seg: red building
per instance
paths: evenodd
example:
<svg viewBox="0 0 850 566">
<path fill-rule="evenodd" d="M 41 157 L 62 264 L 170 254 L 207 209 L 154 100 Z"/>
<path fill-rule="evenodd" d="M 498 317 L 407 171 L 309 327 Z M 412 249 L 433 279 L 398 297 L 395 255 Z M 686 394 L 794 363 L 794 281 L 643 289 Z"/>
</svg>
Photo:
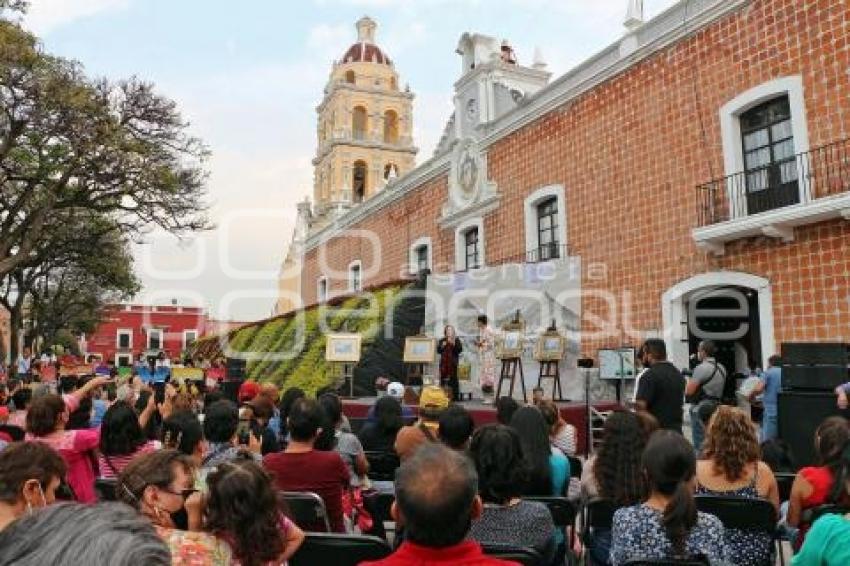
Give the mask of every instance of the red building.
<svg viewBox="0 0 850 566">
<path fill-rule="evenodd" d="M 198 307 L 135 305 L 127 304 L 109 306 L 104 319 L 95 332 L 85 338 L 82 348 L 87 354 L 100 355 L 105 360 L 112 360 L 118 365 L 129 365 L 140 353 L 157 354 L 163 350 L 169 358 L 179 357 L 183 350 L 207 330 L 210 320 L 205 309 Z"/>
</svg>

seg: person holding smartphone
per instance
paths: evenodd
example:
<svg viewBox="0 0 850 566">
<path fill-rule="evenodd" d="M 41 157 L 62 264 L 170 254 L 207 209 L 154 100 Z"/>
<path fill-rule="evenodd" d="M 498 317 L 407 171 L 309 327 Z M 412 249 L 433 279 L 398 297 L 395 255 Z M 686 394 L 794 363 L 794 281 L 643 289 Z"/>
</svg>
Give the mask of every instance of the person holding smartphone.
<svg viewBox="0 0 850 566">
<path fill-rule="evenodd" d="M 259 438 L 250 432 L 250 417 L 246 420 L 241 420 L 239 408 L 231 401 L 225 399 L 211 404 L 206 410 L 203 424 L 205 437 L 208 442 L 208 450 L 202 461 L 200 472 L 201 478 L 205 478 L 215 467 L 221 463 L 234 460 L 240 453 L 247 451 L 256 462 L 261 462 L 261 443 Z"/>
</svg>

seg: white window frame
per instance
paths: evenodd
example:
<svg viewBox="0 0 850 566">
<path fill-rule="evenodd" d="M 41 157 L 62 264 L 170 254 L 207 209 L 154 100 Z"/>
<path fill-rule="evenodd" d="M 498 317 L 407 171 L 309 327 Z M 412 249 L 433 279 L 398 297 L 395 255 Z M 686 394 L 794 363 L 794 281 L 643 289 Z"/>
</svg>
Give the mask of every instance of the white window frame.
<svg viewBox="0 0 850 566">
<path fill-rule="evenodd" d="M 474 228 L 478 228 L 479 267 L 468 270 L 482 269 L 486 266 L 486 252 L 484 226 L 484 221 L 482 216 L 468 219 L 457 226 L 455 232 L 455 267 L 457 271 L 467 271 L 466 264 L 465 233 Z"/>
<path fill-rule="evenodd" d="M 419 238 L 412 243 L 409 249 L 409 272 L 414 275 L 418 274 L 418 263 L 417 250 L 423 246 L 427 247 L 427 269 L 433 270 L 433 250 L 431 237 L 426 236 Z"/>
<path fill-rule="evenodd" d="M 316 287 L 316 298 L 318 303 L 327 302 L 329 293 L 328 286 L 328 278 L 323 275 L 317 278 Z M 324 283 L 324 292 L 322 289 Z"/>
<path fill-rule="evenodd" d="M 116 331 L 116 349 L 121 350 L 120 342 L 120 338 L 122 334 L 129 335 L 129 345 L 126 350 L 133 350 L 133 330 L 126 328 L 118 328 Z"/>
<path fill-rule="evenodd" d="M 363 278 L 364 276 L 363 269 L 361 260 L 355 260 L 348 264 L 348 288 L 349 292 L 359 292 L 363 290 L 364 284 Z M 354 284 L 353 271 L 355 267 L 359 270 L 359 288 L 356 288 Z"/>
<path fill-rule="evenodd" d="M 133 355 L 125 353 L 116 353 L 115 355 L 114 362 L 116 367 L 121 367 L 120 360 L 122 358 L 126 358 L 129 360 L 128 367 L 133 365 Z"/>
<path fill-rule="evenodd" d="M 525 253 L 539 248 L 538 217 L 538 206 L 554 196 L 557 200 L 557 209 L 558 227 L 557 231 L 558 245 L 566 251 L 567 238 L 565 190 L 563 185 L 556 184 L 541 187 L 524 199 Z"/>
<path fill-rule="evenodd" d="M 725 175 L 741 174 L 745 171 L 740 122 L 740 116 L 747 111 L 763 103 L 782 96 L 788 97 L 791 114 L 791 122 L 794 144 L 794 155 L 810 151 L 803 82 L 801 75 L 794 75 L 765 82 L 740 94 L 722 106 L 719 112 Z M 808 197 L 805 193 L 803 183 L 798 183 L 800 192 L 800 204 L 808 202 Z M 731 215 L 740 216 L 741 211 L 730 209 Z M 730 207 L 732 202 L 731 192 L 734 187 L 728 186 Z"/>
<path fill-rule="evenodd" d="M 151 343 L 152 333 L 158 333 L 159 337 L 159 341 L 160 345 L 158 349 L 163 351 L 164 347 L 164 330 L 160 328 L 154 328 L 152 327 L 147 329 L 146 336 L 146 340 L 147 350 L 152 350 Z"/>
<path fill-rule="evenodd" d="M 194 334 L 193 342 L 197 341 L 199 334 L 197 329 L 184 329 L 182 339 L 182 349 L 184 350 L 188 347 L 187 340 L 187 336 L 189 333 Z"/>
</svg>

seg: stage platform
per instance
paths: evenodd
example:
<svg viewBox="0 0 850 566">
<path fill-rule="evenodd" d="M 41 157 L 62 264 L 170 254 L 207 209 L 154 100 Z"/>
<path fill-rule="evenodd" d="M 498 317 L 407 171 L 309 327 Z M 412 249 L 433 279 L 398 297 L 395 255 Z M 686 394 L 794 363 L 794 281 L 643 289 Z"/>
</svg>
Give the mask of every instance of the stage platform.
<svg viewBox="0 0 850 566">
<path fill-rule="evenodd" d="M 563 402 L 557 404 L 565 421 L 577 428 L 577 453 L 584 454 L 586 443 L 586 405 L 582 402 Z M 462 401 L 461 403 L 470 413 L 475 423 L 476 427 L 496 422 L 496 411 L 493 405 L 487 405 L 477 401 Z M 377 397 L 365 397 L 354 399 L 343 399 L 343 412 L 349 420 L 355 420 L 365 419 L 370 407 L 376 402 Z M 611 410 L 620 406 L 615 402 L 592 403 L 595 409 L 602 411 Z M 414 414 L 418 414 L 418 406 L 409 405 Z M 352 428 L 359 429 L 359 423 L 352 422 Z"/>
</svg>

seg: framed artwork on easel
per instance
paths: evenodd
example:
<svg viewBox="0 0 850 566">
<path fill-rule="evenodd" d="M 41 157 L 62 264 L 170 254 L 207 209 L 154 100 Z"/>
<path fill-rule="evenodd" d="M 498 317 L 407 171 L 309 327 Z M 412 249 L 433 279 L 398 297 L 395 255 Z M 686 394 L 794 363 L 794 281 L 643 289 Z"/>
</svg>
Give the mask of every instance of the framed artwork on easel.
<svg viewBox="0 0 850 566">
<path fill-rule="evenodd" d="M 496 344 L 496 357 L 503 360 L 521 358 L 524 348 L 525 324 L 518 310 L 513 319 L 509 322 L 503 325 L 501 335 L 497 337 Z"/>
</svg>

